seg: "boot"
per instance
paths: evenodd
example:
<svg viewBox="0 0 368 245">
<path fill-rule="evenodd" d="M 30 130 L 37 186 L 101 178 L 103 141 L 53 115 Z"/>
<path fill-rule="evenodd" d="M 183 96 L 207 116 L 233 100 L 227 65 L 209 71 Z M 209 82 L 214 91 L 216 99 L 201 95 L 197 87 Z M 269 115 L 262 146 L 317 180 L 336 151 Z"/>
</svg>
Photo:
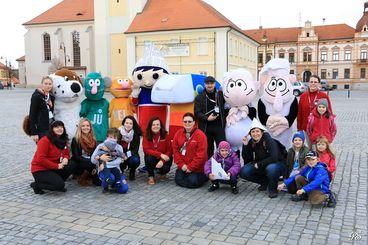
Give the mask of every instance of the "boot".
<svg viewBox="0 0 368 245">
<path fill-rule="evenodd" d="M 90 173 L 86 170 L 84 170 L 84 171 L 81 176 L 80 176 L 78 180 L 78 184 L 80 184 L 82 186 L 86 186 L 90 185 Z"/>
<path fill-rule="evenodd" d="M 129 180 L 134 181 L 135 179 L 135 169 L 130 169 L 129 174 Z"/>
</svg>

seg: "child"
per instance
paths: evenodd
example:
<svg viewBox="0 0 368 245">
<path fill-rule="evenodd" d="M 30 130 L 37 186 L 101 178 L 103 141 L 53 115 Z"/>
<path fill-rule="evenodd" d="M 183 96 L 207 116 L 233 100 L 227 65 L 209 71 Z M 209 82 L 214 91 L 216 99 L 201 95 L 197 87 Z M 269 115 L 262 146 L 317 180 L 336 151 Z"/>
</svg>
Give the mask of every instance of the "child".
<svg viewBox="0 0 368 245">
<path fill-rule="evenodd" d="M 306 155 L 305 159 L 307 166 L 298 174 L 290 177 L 278 186 L 278 190 L 282 190 L 285 187 L 287 187 L 290 193 L 296 193 L 291 199 L 296 202 L 304 200 L 308 200 L 312 204 L 321 204 L 327 200 L 327 207 L 333 207 L 336 205 L 336 201 L 335 194 L 329 190 L 330 180 L 326 168 L 325 164 L 319 161 L 317 152 L 313 151 L 308 151 Z"/>
<path fill-rule="evenodd" d="M 115 128 L 110 128 L 107 132 L 107 139 L 103 143 L 99 144 L 92 155 L 91 159 L 92 163 L 96 164 L 98 166 L 98 170 L 100 174 L 98 175 L 104 179 L 102 179 L 103 193 L 106 193 L 112 186 L 116 185 L 120 185 L 121 175 L 120 164 L 122 161 L 122 159 L 126 159 L 126 157 L 121 146 L 117 142 L 119 135 L 119 130 Z M 110 177 L 112 173 L 116 181 L 113 181 Z"/>
<path fill-rule="evenodd" d="M 307 131 L 309 137 L 312 145 L 316 144 L 316 139 L 320 136 L 325 136 L 331 144 L 335 137 L 336 133 L 335 115 L 330 112 L 328 108 L 328 103 L 327 99 L 320 99 L 308 118 Z"/>
<path fill-rule="evenodd" d="M 240 165 L 240 161 L 236 153 L 231 150 L 230 144 L 226 141 L 220 141 L 218 148 L 212 157 L 205 163 L 204 170 L 205 175 L 211 180 L 212 184 L 208 190 L 210 192 L 214 191 L 219 189 L 219 182 L 227 184 L 230 184 L 231 188 L 231 192 L 234 194 L 238 194 L 237 181 L 237 175 L 239 174 L 241 166 Z M 215 179 L 215 175 L 210 171 L 212 171 L 211 166 L 211 159 L 214 158 L 218 162 L 222 165 L 221 166 L 230 178 L 230 180 L 221 180 Z"/>
<path fill-rule="evenodd" d="M 336 158 L 330 147 L 329 143 L 326 137 L 322 136 L 321 136 L 317 138 L 316 143 L 316 149 L 319 156 L 319 160 L 327 165 L 327 168 L 328 174 L 330 178 L 330 182 L 332 181 L 334 177 L 334 173 L 336 169 Z"/>
<path fill-rule="evenodd" d="M 288 150 L 287 157 L 287 167 L 288 173 L 287 173 L 289 177 L 298 174 L 305 165 L 305 156 L 309 149 L 306 145 L 304 145 L 305 140 L 305 136 L 303 131 L 298 131 L 293 135 L 292 142 L 292 147 Z"/>
</svg>

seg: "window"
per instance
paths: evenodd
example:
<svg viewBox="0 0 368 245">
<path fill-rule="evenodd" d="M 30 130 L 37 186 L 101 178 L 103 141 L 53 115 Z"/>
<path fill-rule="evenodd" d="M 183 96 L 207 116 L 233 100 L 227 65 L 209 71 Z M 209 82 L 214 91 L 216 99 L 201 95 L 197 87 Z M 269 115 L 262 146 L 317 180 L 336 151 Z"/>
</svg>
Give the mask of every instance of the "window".
<svg viewBox="0 0 368 245">
<path fill-rule="evenodd" d="M 258 62 L 259 64 L 263 64 L 263 54 L 262 53 L 258 53 Z"/>
<path fill-rule="evenodd" d="M 207 76 L 207 71 L 199 71 L 199 74 L 205 76 Z"/>
<path fill-rule="evenodd" d="M 345 50 L 344 56 L 344 60 L 346 61 L 350 61 L 351 59 L 351 50 Z"/>
<path fill-rule="evenodd" d="M 79 32 L 74 31 L 72 34 L 73 50 L 73 64 L 76 68 L 77 67 L 81 66 L 80 51 L 80 39 Z"/>
<path fill-rule="evenodd" d="M 350 69 L 344 69 L 344 79 L 349 79 L 350 77 Z"/>
<path fill-rule="evenodd" d="M 309 37 L 310 35 L 309 31 L 308 33 L 307 31 L 306 36 Z"/>
<path fill-rule="evenodd" d="M 290 74 L 295 74 L 295 71 L 294 70 L 290 70 Z"/>
<path fill-rule="evenodd" d="M 321 51 L 321 60 L 322 62 L 327 61 L 327 51 Z"/>
<path fill-rule="evenodd" d="M 285 58 L 285 53 L 279 53 L 279 58 Z"/>
<path fill-rule="evenodd" d="M 295 61 L 295 53 L 289 53 L 289 61 L 290 63 L 294 63 Z"/>
<path fill-rule="evenodd" d="M 332 79 L 338 79 L 338 69 L 333 69 L 332 75 Z"/>
<path fill-rule="evenodd" d="M 208 55 L 208 38 L 206 37 L 200 37 L 198 40 L 198 55 Z"/>
<path fill-rule="evenodd" d="M 266 63 L 272 59 L 272 53 L 267 53 L 266 58 Z"/>
<path fill-rule="evenodd" d="M 303 61 L 306 62 L 311 62 L 312 60 L 312 53 L 310 52 L 303 52 Z"/>
<path fill-rule="evenodd" d="M 368 55 L 367 54 L 367 50 L 361 50 L 360 57 L 360 59 L 362 59 L 366 60 Z"/>
<path fill-rule="evenodd" d="M 332 60 L 334 61 L 338 61 L 339 59 L 339 51 L 335 50 L 333 52 L 333 59 Z"/>
<path fill-rule="evenodd" d="M 44 61 L 50 61 L 51 59 L 51 46 L 50 35 L 47 33 L 46 32 L 43 36 L 43 40 L 44 54 Z"/>
<path fill-rule="evenodd" d="M 360 71 L 360 78 L 365 78 L 366 76 L 366 69 L 365 68 L 361 68 Z"/>
<path fill-rule="evenodd" d="M 321 79 L 326 79 L 327 77 L 326 78 L 327 70 L 325 69 L 321 69 Z"/>
</svg>

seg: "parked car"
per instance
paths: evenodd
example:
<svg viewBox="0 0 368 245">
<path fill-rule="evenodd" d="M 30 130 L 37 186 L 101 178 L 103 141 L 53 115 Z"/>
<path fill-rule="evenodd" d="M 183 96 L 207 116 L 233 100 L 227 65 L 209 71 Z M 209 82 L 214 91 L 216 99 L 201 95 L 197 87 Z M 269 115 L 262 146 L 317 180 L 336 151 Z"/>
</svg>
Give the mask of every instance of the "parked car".
<svg viewBox="0 0 368 245">
<path fill-rule="evenodd" d="M 293 83 L 293 92 L 294 96 L 298 96 L 305 92 L 307 89 L 307 87 L 301 82 L 297 81 Z"/>
<path fill-rule="evenodd" d="M 330 86 L 326 80 L 321 80 L 321 90 L 325 91 L 330 90 L 334 89 L 332 88 L 334 87 Z"/>
</svg>

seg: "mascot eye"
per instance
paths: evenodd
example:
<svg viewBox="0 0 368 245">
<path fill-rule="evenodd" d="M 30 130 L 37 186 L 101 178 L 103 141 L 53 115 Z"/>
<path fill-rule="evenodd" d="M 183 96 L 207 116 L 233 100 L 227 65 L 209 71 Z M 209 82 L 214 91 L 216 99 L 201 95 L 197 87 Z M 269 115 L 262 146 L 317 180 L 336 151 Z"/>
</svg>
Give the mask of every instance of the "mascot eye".
<svg viewBox="0 0 368 245">
<path fill-rule="evenodd" d="M 119 79 L 116 81 L 120 84 L 123 84 L 124 82 L 124 80 L 120 79 Z"/>
<path fill-rule="evenodd" d="M 65 81 L 69 81 L 69 78 L 66 76 L 64 77 Z"/>
<path fill-rule="evenodd" d="M 142 80 L 143 78 L 144 77 L 140 74 L 138 74 L 137 77 L 138 80 Z"/>
<path fill-rule="evenodd" d="M 153 79 L 157 80 L 159 78 L 159 74 L 155 73 L 152 75 Z"/>
<path fill-rule="evenodd" d="M 275 91 L 277 86 L 277 81 L 274 79 L 273 79 L 269 82 L 268 86 L 268 90 L 271 91 Z"/>
<path fill-rule="evenodd" d="M 280 92 L 284 92 L 285 91 L 287 87 L 286 82 L 282 79 L 278 79 L 277 82 L 277 86 Z"/>
<path fill-rule="evenodd" d="M 228 87 L 231 88 L 235 87 L 236 86 L 235 82 L 229 82 Z"/>
<path fill-rule="evenodd" d="M 100 86 L 100 82 L 101 83 L 99 79 L 96 79 L 95 82 L 96 85 L 99 86 Z"/>
<path fill-rule="evenodd" d="M 88 86 L 93 86 L 94 82 L 93 78 L 92 80 L 91 78 L 88 83 L 90 85 Z"/>
</svg>

